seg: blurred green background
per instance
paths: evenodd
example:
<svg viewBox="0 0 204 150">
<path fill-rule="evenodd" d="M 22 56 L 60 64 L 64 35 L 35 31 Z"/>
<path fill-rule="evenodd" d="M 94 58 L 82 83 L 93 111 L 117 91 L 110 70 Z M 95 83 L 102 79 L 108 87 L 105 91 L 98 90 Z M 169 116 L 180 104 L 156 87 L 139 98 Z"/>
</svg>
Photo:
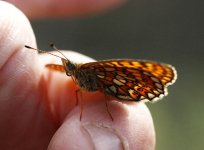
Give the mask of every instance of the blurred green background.
<svg viewBox="0 0 204 150">
<path fill-rule="evenodd" d="M 32 25 L 37 38 L 38 46 L 41 49 L 49 49 L 49 43 L 53 42 L 61 49 L 71 49 L 92 57 L 98 60 L 114 58 L 129 58 L 153 60 L 168 63 L 174 65 L 178 72 L 178 80 L 174 85 L 169 87 L 169 95 L 162 100 L 154 104 L 147 104 L 152 113 L 155 125 L 157 140 L 156 150 L 199 150 L 204 149 L 204 103 L 203 99 L 204 71 L 204 20 L 203 16 L 204 12 L 203 1 L 177 0 L 156 0 L 152 1 L 148 0 L 132 0 L 122 7 L 107 13 L 95 16 L 84 18 L 70 19 L 33 21 Z"/>
</svg>

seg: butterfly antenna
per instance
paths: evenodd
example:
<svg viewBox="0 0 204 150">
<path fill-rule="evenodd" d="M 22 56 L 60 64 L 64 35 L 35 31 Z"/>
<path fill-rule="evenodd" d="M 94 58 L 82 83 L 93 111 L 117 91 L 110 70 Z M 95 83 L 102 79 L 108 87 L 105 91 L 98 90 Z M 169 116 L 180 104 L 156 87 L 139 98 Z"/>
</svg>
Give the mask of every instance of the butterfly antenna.
<svg viewBox="0 0 204 150">
<path fill-rule="evenodd" d="M 61 57 L 52 53 L 38 49 L 31 47 L 27 45 L 25 45 L 26 48 L 38 51 L 38 52 L 47 53 L 51 55 L 55 56 L 62 59 L 65 59 Z M 59 54 L 62 54 L 59 50 L 57 51 L 61 53 Z M 63 56 L 67 59 L 64 55 Z"/>
<path fill-rule="evenodd" d="M 65 59 L 69 61 L 65 55 L 52 43 L 49 45 L 55 50 L 61 54 Z"/>
</svg>

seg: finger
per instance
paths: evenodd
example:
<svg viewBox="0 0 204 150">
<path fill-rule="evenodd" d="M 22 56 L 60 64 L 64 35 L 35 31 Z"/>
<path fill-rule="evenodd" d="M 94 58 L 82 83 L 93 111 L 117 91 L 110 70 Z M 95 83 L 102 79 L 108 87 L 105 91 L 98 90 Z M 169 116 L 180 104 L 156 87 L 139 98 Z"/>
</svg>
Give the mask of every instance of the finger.
<svg viewBox="0 0 204 150">
<path fill-rule="evenodd" d="M 114 120 L 112 121 L 108 115 L 106 111 L 105 105 L 102 101 L 99 103 L 93 103 L 85 107 L 83 113 L 83 117 L 82 121 L 79 120 L 80 108 L 75 108 L 67 117 L 62 125 L 55 134 L 51 141 L 48 150 L 55 150 L 59 149 L 63 150 L 68 149 L 82 149 L 86 150 L 93 149 L 101 150 L 106 149 L 122 150 L 135 149 L 154 150 L 155 146 L 155 135 L 153 123 L 150 113 L 146 106 L 142 103 L 138 104 L 134 103 L 129 105 L 122 104 L 116 101 L 109 102 L 110 111 L 113 116 Z"/>
<path fill-rule="evenodd" d="M 21 12 L 11 5 L 5 2 L 0 1 L 0 12 L 1 10 L 0 17 L 1 18 L 0 25 L 0 33 L 1 31 L 0 38 L 0 65 L 1 71 L 0 75 L 1 83 L 0 85 L 2 89 L 0 95 L 6 98 L 15 95 L 13 92 L 16 92 L 17 86 L 22 86 L 20 92 L 27 91 L 27 85 L 24 81 L 28 81 L 31 83 L 36 81 L 36 76 L 37 70 L 34 69 L 36 56 L 33 52 L 28 52 L 23 49 L 25 43 L 31 44 L 35 45 L 35 40 L 33 32 L 31 28 L 30 24 L 25 16 Z M 34 76 L 31 80 L 31 73 Z M 16 93 L 17 95 L 21 93 Z"/>
<path fill-rule="evenodd" d="M 40 84 L 41 75 L 38 63 L 37 62 L 36 52 L 29 51 L 26 49 L 24 49 L 24 44 L 36 45 L 34 35 L 31 27 L 29 22 L 25 16 L 20 11 L 10 4 L 2 1 L 0 1 L 0 70 L 0 140 L 0 149 L 23 149 L 21 150 L 30 149 L 46 149 L 51 136 L 53 134 L 54 128 L 53 123 L 48 114 L 43 104 L 42 97 L 38 89 L 42 89 L 42 84 Z"/>
<path fill-rule="evenodd" d="M 60 1 L 56 0 L 42 1 L 38 1 L 32 0 L 28 1 L 24 1 L 8 0 L 8 1 L 12 3 L 19 8 L 28 16 L 31 18 L 42 18 L 53 17 L 80 16 L 84 16 L 101 12 L 104 12 L 108 10 L 119 6 L 128 0 L 72 0 Z"/>
</svg>

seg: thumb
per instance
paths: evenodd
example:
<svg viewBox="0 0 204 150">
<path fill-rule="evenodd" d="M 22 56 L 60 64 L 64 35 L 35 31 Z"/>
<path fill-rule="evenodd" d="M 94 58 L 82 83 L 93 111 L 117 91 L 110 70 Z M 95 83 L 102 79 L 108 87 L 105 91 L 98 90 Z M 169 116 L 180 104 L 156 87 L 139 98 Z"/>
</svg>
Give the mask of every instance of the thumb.
<svg viewBox="0 0 204 150">
<path fill-rule="evenodd" d="M 41 97 L 38 92 L 38 84 L 40 80 L 40 76 L 39 67 L 36 60 L 37 58 L 35 52 L 26 50 L 24 48 L 24 44 L 36 45 L 34 35 L 31 27 L 29 22 L 25 16 L 17 9 L 11 5 L 5 2 L 0 1 L 0 66 L 0 140 L 0 149 L 19 149 L 23 150 L 28 149 L 46 149 L 51 136 L 53 132 L 52 122 L 49 118 L 40 100 Z"/>
<path fill-rule="evenodd" d="M 31 27 L 29 22 L 25 16 L 21 12 L 11 5 L 7 3 L 0 1 L 0 34 L 0 51 L 1 55 L 0 56 L 0 82 L 1 92 L 0 94 L 1 100 L 11 99 L 12 96 L 19 96 L 29 89 L 27 86 L 32 84 L 25 84 L 25 82 L 34 82 L 38 79 L 36 79 L 38 71 L 34 69 L 36 69 L 33 64 L 37 62 L 36 59 L 36 55 L 33 55 L 33 52 L 28 52 L 23 48 L 25 43 L 35 44 L 35 38 Z M 21 86 L 21 91 L 17 90 Z"/>
</svg>

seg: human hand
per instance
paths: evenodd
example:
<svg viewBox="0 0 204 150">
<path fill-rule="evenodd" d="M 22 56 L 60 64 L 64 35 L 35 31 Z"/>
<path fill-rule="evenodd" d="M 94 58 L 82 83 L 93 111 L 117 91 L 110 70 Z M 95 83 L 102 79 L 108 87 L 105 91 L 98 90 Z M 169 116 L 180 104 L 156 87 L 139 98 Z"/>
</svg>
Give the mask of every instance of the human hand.
<svg viewBox="0 0 204 150">
<path fill-rule="evenodd" d="M 67 0 L 61 1 L 57 0 L 41 1 L 32 0 L 26 1 L 6 0 L 10 2 L 16 6 L 25 13 L 27 17 L 34 19 L 45 18 L 49 18 L 57 17 L 55 18 L 64 17 L 73 17 L 80 16 L 80 17 L 84 16 L 97 14 L 103 12 L 107 12 L 107 11 L 120 6 L 124 3 L 128 1 L 126 0 Z"/>
<path fill-rule="evenodd" d="M 75 105 L 76 101 L 76 97 L 75 92 L 78 88 L 71 79 L 64 74 L 48 70 L 43 66 L 48 63 L 60 63 L 59 59 L 45 54 L 39 55 L 34 51 L 24 48 L 25 44 L 36 48 L 36 41 L 31 27 L 25 16 L 18 10 L 9 4 L 0 0 L 0 92 L 0 148 L 5 150 L 12 149 L 26 150 L 31 149 L 43 150 L 48 148 L 49 150 L 78 149 L 105 149 L 103 150 L 112 149 L 130 149 L 147 150 L 154 149 L 155 143 L 155 139 L 154 128 L 150 112 L 143 103 L 131 103 L 123 104 L 117 101 L 113 100 L 109 102 L 109 109 L 115 121 L 111 120 L 106 110 L 105 103 L 105 96 L 99 92 L 93 93 L 82 92 L 82 98 L 84 105 L 83 116 L 82 121 L 79 120 L 80 112 L 80 107 Z M 69 58 L 75 61 L 86 62 L 92 59 L 74 52 L 62 52 Z"/>
</svg>

